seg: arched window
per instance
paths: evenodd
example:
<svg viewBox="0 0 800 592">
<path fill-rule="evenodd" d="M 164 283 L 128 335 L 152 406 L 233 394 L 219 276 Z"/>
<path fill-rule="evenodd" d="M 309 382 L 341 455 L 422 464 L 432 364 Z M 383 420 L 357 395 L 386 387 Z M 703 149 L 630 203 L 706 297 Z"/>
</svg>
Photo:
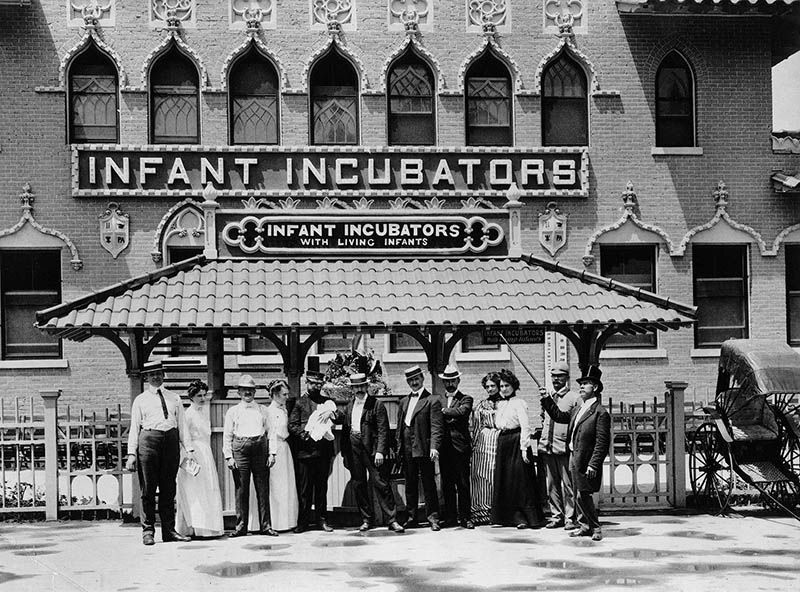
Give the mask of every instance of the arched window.
<svg viewBox="0 0 800 592">
<path fill-rule="evenodd" d="M 408 144 L 425 145 L 433 145 L 435 141 L 434 88 L 434 78 L 430 67 L 414 51 L 408 51 L 391 65 L 388 77 L 388 139 L 390 145 L 404 145 Z"/>
<path fill-rule="evenodd" d="M 199 73 L 194 63 L 174 46 L 155 61 L 150 72 L 150 110 L 151 142 L 160 144 L 199 143 Z"/>
<path fill-rule="evenodd" d="M 507 66 L 490 52 L 486 52 L 470 66 L 466 74 L 465 84 L 466 94 L 466 145 L 492 145 L 509 146 L 513 143 L 512 123 L 511 76 Z"/>
<path fill-rule="evenodd" d="M 549 63 L 543 72 L 542 81 L 542 129 L 544 146 L 588 146 L 588 116 L 587 77 L 582 67 L 565 52 L 561 52 L 558 57 Z"/>
<path fill-rule="evenodd" d="M 358 77 L 352 64 L 333 49 L 315 64 L 310 75 L 311 101 L 311 144 L 317 145 L 336 144 L 356 144 L 358 140 Z"/>
<path fill-rule="evenodd" d="M 232 144 L 277 144 L 279 136 L 278 103 L 278 77 L 276 69 L 271 62 L 258 51 L 254 46 L 247 53 L 237 60 L 231 69 L 229 77 L 229 94 L 230 136 Z"/>
<path fill-rule="evenodd" d="M 73 59 L 69 67 L 68 88 L 69 143 L 115 143 L 119 142 L 118 95 L 118 75 L 116 67 L 107 55 L 100 51 L 94 43 L 90 43 L 86 49 Z"/>
<path fill-rule="evenodd" d="M 694 78 L 691 68 L 684 58 L 677 52 L 673 51 L 668 54 L 661 63 L 656 74 L 656 145 L 660 147 L 690 147 L 695 146 L 694 114 Z"/>
</svg>

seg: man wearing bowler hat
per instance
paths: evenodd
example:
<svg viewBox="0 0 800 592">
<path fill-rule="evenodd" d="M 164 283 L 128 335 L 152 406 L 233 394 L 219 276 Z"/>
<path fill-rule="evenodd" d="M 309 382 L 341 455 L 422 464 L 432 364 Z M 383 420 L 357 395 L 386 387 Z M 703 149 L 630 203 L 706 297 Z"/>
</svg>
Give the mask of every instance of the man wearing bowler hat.
<svg viewBox="0 0 800 592">
<path fill-rule="evenodd" d="M 301 533 L 308 529 L 312 521 L 311 507 L 313 502 L 316 513 L 316 524 L 327 533 L 334 530 L 327 524 L 327 487 L 334 451 L 333 442 L 325 438 L 315 441 L 307 430 L 308 421 L 320 405 L 332 400 L 322 394 L 321 390 L 324 382 L 324 376 L 320 371 L 308 369 L 306 373 L 306 392 L 297 402 L 290 413 L 288 429 L 297 440 L 297 473 L 299 500 L 299 513 L 295 533 Z M 331 419 L 335 422 L 341 421 L 341 414 L 330 410 L 318 419 L 323 420 Z"/>
<path fill-rule="evenodd" d="M 405 529 L 396 521 L 395 501 L 390 485 L 385 460 L 388 454 L 390 431 L 388 414 L 383 404 L 368 392 L 368 377 L 362 373 L 350 374 L 349 381 L 354 397 L 347 405 L 343 417 L 341 448 L 345 466 L 349 469 L 354 487 L 356 500 L 362 519 L 362 524 L 359 530 L 365 532 L 374 526 L 375 516 L 372 498 L 377 501 L 388 523 L 389 529 L 401 534 Z"/>
<path fill-rule="evenodd" d="M 163 387 L 164 377 L 163 369 L 160 361 L 144 363 L 142 374 L 149 386 L 132 402 L 126 469 L 130 471 L 137 470 L 141 492 L 143 545 L 154 545 L 156 503 L 155 498 L 158 489 L 158 507 L 163 542 L 187 541 L 191 538 L 175 532 L 175 507 L 176 479 L 182 447 L 189 457 L 195 451 L 185 444 L 182 431 L 184 407 L 179 396 Z"/>
<path fill-rule="evenodd" d="M 436 489 L 434 463 L 438 459 L 442 441 L 443 429 L 442 407 L 439 399 L 424 388 L 424 376 L 420 366 L 414 366 L 405 370 L 405 377 L 411 390 L 410 394 L 401 400 L 398 411 L 397 439 L 399 448 L 399 457 L 404 460 L 405 472 L 406 503 L 409 514 L 405 528 L 417 526 L 416 516 L 419 497 L 419 479 L 421 474 L 427 516 L 432 531 L 440 531 L 438 494 Z"/>
<path fill-rule="evenodd" d="M 569 451 L 567 445 L 567 424 L 555 422 L 542 408 L 542 429 L 538 445 L 538 452 L 546 471 L 546 481 L 550 512 L 550 519 L 545 528 L 563 528 L 568 531 L 577 528 L 573 489 L 569 469 Z M 564 361 L 557 361 L 551 369 L 552 392 L 548 392 L 544 387 L 540 387 L 540 396 L 551 396 L 559 410 L 571 414 L 573 409 L 579 407 L 582 401 L 578 394 L 570 390 L 569 381 L 570 366 Z"/>
<path fill-rule="evenodd" d="M 272 528 L 269 501 L 269 468 L 273 466 L 276 458 L 274 450 L 271 455 L 268 446 L 268 423 L 266 407 L 254 401 L 256 386 L 252 376 L 246 374 L 241 376 L 238 385 L 238 392 L 241 399 L 240 403 L 228 409 L 225 416 L 223 431 L 223 452 L 227 465 L 232 471 L 235 489 L 236 526 L 230 537 L 246 536 L 248 532 L 248 525 L 250 502 L 250 481 L 252 476 L 257 499 L 259 522 L 258 528 L 261 534 L 272 536 L 279 536 L 277 532 Z"/>
<path fill-rule="evenodd" d="M 442 410 L 444 426 L 440 460 L 440 472 L 444 499 L 443 518 L 447 523 L 458 524 L 467 529 L 474 529 L 474 524 L 470 517 L 471 504 L 470 487 L 470 473 L 471 439 L 469 428 L 469 420 L 472 412 L 473 402 L 472 397 L 463 393 L 459 388 L 461 374 L 455 366 L 449 364 L 440 375 L 446 392 L 446 397 L 442 402 Z"/>
<path fill-rule="evenodd" d="M 577 517 L 580 529 L 572 531 L 569 536 L 591 536 L 594 541 L 602 540 L 602 533 L 592 495 L 601 488 L 603 462 L 608 453 L 610 441 L 610 415 L 600 403 L 599 397 L 603 389 L 602 373 L 598 366 L 590 366 L 587 373 L 578 380 L 582 402 L 569 413 L 560 410 L 554 399 L 546 395 L 541 400 L 542 407 L 557 422 L 568 423 L 567 442 L 571 454 L 570 463 L 570 471 L 577 510 Z"/>
</svg>

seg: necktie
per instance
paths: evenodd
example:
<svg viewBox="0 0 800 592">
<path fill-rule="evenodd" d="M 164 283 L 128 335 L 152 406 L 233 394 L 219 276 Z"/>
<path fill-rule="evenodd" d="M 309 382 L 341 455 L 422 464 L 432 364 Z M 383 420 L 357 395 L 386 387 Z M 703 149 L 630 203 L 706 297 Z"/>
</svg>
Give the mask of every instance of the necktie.
<svg viewBox="0 0 800 592">
<path fill-rule="evenodd" d="M 168 412 L 166 404 L 164 397 L 160 388 L 158 388 L 157 391 L 158 396 L 159 396 L 165 420 L 166 419 L 168 419 Z"/>
</svg>

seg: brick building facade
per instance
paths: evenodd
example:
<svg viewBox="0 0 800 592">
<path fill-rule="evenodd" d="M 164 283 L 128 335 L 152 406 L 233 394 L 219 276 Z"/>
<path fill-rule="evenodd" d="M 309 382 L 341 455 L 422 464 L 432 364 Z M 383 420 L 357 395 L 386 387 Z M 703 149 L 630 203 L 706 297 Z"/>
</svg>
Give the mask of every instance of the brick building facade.
<svg viewBox="0 0 800 592">
<path fill-rule="evenodd" d="M 432 135 L 421 140 L 435 149 L 467 150 L 501 159 L 509 149 L 559 146 L 586 135 L 589 172 L 584 191 L 522 192 L 522 251 L 551 257 L 541 242 L 540 217 L 553 211 L 566 219 L 565 244 L 551 256 L 567 265 L 615 277 L 699 308 L 700 328 L 633 338 L 609 348 L 602 358 L 607 393 L 616 400 L 640 401 L 661 394 L 665 380 L 686 380 L 702 400 L 714 384 L 718 343 L 726 336 L 785 338 L 800 346 L 800 240 L 800 210 L 792 194 L 800 161 L 800 148 L 792 138 L 771 138 L 771 66 L 795 49 L 799 5 L 792 1 L 699 2 L 689 13 L 681 0 L 558 1 L 469 3 L 465 0 L 343 1 L 333 6 L 312 0 L 186 1 L 168 15 L 163 2 L 33 0 L 29 3 L 0 2 L 0 156 L 0 263 L 3 267 L 3 342 L 0 379 L 4 399 L 61 387 L 66 402 L 93 409 L 128 401 L 124 362 L 115 347 L 103 338 L 57 343 L 26 329 L 34 311 L 158 269 L 193 239 L 165 237 L 186 199 L 203 200 L 196 186 L 155 195 L 134 188 L 119 193 L 76 190 L 77 162 L 70 145 L 91 142 L 133 153 L 145 146 L 162 145 L 175 154 L 184 143 L 218 151 L 230 150 L 239 133 L 232 122 L 236 96 L 276 102 L 274 133 L 280 150 L 301 152 L 312 144 L 337 144 L 314 135 L 339 132 L 316 128 L 314 109 L 341 69 L 320 72 L 322 60 L 346 61 L 357 79 L 352 87 L 355 128 L 343 131 L 346 142 L 367 151 L 389 144 L 408 121 L 390 116 L 394 69 L 406 57 L 430 72 L 432 91 L 415 96 L 431 107 Z M 478 380 L 487 369 L 514 367 L 529 394 L 534 386 L 507 350 L 474 343 L 456 354 L 468 390 L 480 393 Z M 244 358 L 229 350 L 249 347 L 233 339 L 226 355 L 227 384 L 235 384 L 239 362 L 263 382 L 282 371 L 274 357 Z M 401 387 L 402 368 L 420 356 L 392 348 L 389 337 L 377 333 L 366 341 L 385 362 L 391 384 Z M 248 55 L 273 67 L 275 83 L 233 96 L 247 81 L 230 78 Z M 188 141 L 154 112 L 187 89 L 198 99 L 185 122 Z M 100 217 L 118 209 L 129 230 L 129 242 L 115 255 L 101 244 Z M 563 342 L 517 348 L 541 377 Z M 119 115 L 76 120 L 76 101 L 95 102 L 104 93 Z M 502 191 L 442 192 L 452 203 L 471 198 L 502 206 Z M 316 207 L 318 193 L 290 190 L 267 199 L 299 199 L 299 208 Z M 232 208 L 255 194 L 220 195 L 222 207 Z M 60 249 L 60 262 L 37 260 L 31 253 Z M 186 86 L 178 70 L 188 64 L 197 87 Z M 348 203 L 365 196 L 333 191 L 328 195 Z M 497 84 L 481 96 L 477 83 Z M 388 198 L 379 194 L 376 207 L 387 208 Z M 421 203 L 436 193 L 409 196 Z M 326 347 L 329 352 L 348 343 L 341 340 Z"/>
</svg>

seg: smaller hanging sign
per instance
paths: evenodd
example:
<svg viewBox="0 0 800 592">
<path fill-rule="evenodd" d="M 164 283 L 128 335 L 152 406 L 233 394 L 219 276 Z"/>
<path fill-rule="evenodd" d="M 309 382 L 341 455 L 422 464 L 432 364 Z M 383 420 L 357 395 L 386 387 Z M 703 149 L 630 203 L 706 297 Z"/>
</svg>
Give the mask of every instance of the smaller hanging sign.
<svg viewBox="0 0 800 592">
<path fill-rule="evenodd" d="M 543 328 L 535 327 L 519 326 L 521 327 L 509 327 L 498 329 L 488 327 L 484 329 L 484 341 L 487 345 L 522 344 L 535 344 L 544 343 L 545 339 L 545 332 Z"/>
</svg>

